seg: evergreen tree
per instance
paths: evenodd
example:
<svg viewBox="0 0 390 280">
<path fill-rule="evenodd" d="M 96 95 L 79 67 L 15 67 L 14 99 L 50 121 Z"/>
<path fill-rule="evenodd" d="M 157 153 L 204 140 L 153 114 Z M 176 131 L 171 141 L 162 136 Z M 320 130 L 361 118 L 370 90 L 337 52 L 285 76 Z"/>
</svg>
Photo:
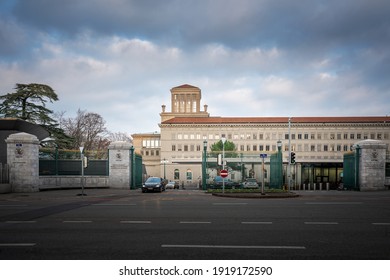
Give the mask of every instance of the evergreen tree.
<svg viewBox="0 0 390 280">
<path fill-rule="evenodd" d="M 54 90 L 50 86 L 42 84 L 32 83 L 30 84 L 16 84 L 15 88 L 16 92 L 10 93 L 0 96 L 1 103 L 0 106 L 0 116 L 6 118 L 18 118 L 36 124 L 40 125 L 46 129 L 56 140 L 58 146 L 66 146 L 71 140 L 58 125 L 57 121 L 52 118 L 53 111 L 46 107 L 47 102 L 53 103 L 53 101 L 58 101 L 58 97 Z"/>
</svg>

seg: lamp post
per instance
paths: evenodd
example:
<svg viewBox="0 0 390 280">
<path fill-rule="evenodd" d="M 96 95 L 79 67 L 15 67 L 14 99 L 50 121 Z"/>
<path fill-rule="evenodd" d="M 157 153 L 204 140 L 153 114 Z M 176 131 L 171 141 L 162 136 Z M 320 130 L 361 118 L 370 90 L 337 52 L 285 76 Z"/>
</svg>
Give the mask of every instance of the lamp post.
<svg viewBox="0 0 390 280">
<path fill-rule="evenodd" d="M 164 179 L 166 179 L 166 163 L 168 163 L 168 159 L 167 161 L 165 158 L 160 162 L 163 163 L 164 169 L 163 168 L 164 174 Z"/>
<path fill-rule="evenodd" d="M 278 162 L 278 170 L 280 170 L 277 175 L 278 177 L 278 185 L 281 186 L 282 186 L 283 178 L 283 172 L 282 170 L 283 166 L 282 153 L 281 148 L 282 150 L 282 142 L 283 141 L 279 140 L 277 142 L 278 154 L 278 158 L 277 156 Z"/>
<path fill-rule="evenodd" d="M 83 152 L 84 148 L 85 147 L 81 146 L 79 148 L 81 156 L 81 177 L 82 193 L 79 195 L 84 196 L 87 194 L 84 194 L 84 156 Z"/>
<path fill-rule="evenodd" d="M 288 159 L 288 168 L 287 172 L 288 182 L 288 192 L 290 192 L 291 176 L 291 117 L 289 117 L 288 122 L 288 148 L 289 152 Z"/>
<path fill-rule="evenodd" d="M 203 154 L 202 171 L 202 189 L 205 190 L 206 190 L 206 166 L 207 148 L 207 142 L 205 139 L 203 142 Z"/>
<path fill-rule="evenodd" d="M 222 144 L 222 153 L 223 151 L 222 156 L 222 170 L 226 169 L 225 168 L 225 150 L 224 146 L 226 141 L 226 138 L 224 137 L 221 138 Z M 222 180 L 223 184 L 222 189 L 223 189 L 223 193 L 224 193 L 225 187 L 225 179 L 223 176 Z"/>
</svg>

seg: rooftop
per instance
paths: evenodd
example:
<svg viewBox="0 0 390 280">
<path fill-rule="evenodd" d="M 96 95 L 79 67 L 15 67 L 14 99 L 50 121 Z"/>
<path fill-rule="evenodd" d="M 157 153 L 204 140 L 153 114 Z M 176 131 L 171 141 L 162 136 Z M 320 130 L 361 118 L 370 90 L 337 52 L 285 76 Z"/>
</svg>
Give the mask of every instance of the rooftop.
<svg viewBox="0 0 390 280">
<path fill-rule="evenodd" d="M 161 124 L 249 124 L 272 123 L 288 123 L 289 117 L 209 117 L 205 118 L 199 117 L 176 117 L 165 121 Z M 291 117 L 291 124 L 298 123 L 390 123 L 390 117 L 386 116 L 363 116 L 359 117 Z"/>
</svg>

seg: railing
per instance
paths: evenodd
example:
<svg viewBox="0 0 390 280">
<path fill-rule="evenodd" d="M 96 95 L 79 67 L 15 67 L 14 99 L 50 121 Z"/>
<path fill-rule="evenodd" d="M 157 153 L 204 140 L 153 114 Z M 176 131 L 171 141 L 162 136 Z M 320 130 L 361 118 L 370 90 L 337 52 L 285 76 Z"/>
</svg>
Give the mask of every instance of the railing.
<svg viewBox="0 0 390 280">
<path fill-rule="evenodd" d="M 0 184 L 8 184 L 9 182 L 9 166 L 6 164 L 0 163 Z"/>
</svg>

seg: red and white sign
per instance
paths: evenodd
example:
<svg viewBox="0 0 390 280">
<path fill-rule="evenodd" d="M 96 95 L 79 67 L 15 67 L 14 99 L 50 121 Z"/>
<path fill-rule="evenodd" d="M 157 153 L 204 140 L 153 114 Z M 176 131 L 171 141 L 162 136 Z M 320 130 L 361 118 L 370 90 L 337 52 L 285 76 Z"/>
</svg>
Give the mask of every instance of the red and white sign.
<svg viewBox="0 0 390 280">
<path fill-rule="evenodd" d="M 228 176 L 228 171 L 223 169 L 223 170 L 220 171 L 220 176 L 224 178 Z"/>
</svg>

